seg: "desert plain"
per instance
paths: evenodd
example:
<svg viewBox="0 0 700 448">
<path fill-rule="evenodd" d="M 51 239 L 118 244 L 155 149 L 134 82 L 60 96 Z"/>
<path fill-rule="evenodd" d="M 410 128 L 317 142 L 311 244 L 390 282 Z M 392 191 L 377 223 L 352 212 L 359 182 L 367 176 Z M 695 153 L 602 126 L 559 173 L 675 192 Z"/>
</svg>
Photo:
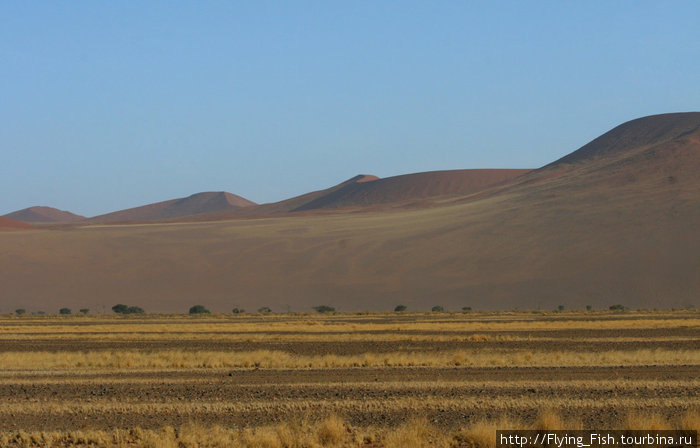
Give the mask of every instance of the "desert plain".
<svg viewBox="0 0 700 448">
<path fill-rule="evenodd" d="M 517 312 L 282 314 L 117 317 L 113 316 L 3 317 L 0 321 L 0 444 L 10 447 L 87 445 L 111 447 L 298 446 L 494 446 L 496 428 L 584 429 L 697 429 L 700 423 L 700 313 L 691 310 Z"/>
</svg>

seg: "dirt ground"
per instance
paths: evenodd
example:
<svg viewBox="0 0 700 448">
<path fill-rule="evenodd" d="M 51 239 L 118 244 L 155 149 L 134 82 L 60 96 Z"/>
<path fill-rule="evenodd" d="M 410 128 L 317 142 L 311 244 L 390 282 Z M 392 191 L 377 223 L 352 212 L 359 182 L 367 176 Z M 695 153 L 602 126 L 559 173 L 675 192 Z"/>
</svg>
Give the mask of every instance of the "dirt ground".
<svg viewBox="0 0 700 448">
<path fill-rule="evenodd" d="M 416 415 L 425 416 L 435 425 L 451 429 L 481 419 L 507 415 L 523 421 L 533 421 L 541 409 L 555 409 L 565 418 L 579 420 L 585 428 L 611 428 L 620 424 L 622 416 L 632 410 L 653 409 L 672 418 L 690 409 L 700 409 L 700 366 L 695 364 L 596 366 L 566 366 L 564 360 L 559 367 L 372 367 L 309 369 L 220 368 L 106 369 L 90 368 L 15 370 L 9 365 L 0 366 L 0 431 L 42 430 L 179 427 L 188 423 L 217 424 L 234 428 L 257 426 L 304 417 L 315 419 L 334 413 L 359 426 L 395 426 Z M 322 339 L 333 332 L 315 332 L 309 341 L 291 339 L 310 336 L 302 332 L 278 332 L 288 340 L 274 341 L 275 332 L 258 332 L 272 340 L 247 341 L 251 333 L 230 331 L 215 333 L 205 340 L 187 338 L 188 320 L 164 337 L 161 325 L 172 325 L 172 320 L 142 321 L 144 332 L 137 337 L 127 332 L 111 340 L 95 340 L 91 329 L 106 320 L 48 320 L 42 321 L 0 320 L 0 353 L 105 351 L 105 355 L 124 349 L 146 351 L 165 349 L 238 351 L 275 350 L 297 355 L 313 355 L 408 352 L 436 353 L 458 349 L 478 350 L 496 355 L 514 350 L 590 352 L 667 349 L 693 353 L 700 350 L 700 328 L 697 324 L 697 311 L 671 315 L 664 328 L 652 328 L 655 316 L 631 315 L 639 321 L 639 328 L 615 328 L 627 317 L 588 316 L 592 329 L 531 330 L 506 332 L 497 328 L 477 332 L 510 339 L 472 341 L 466 340 L 474 331 L 383 331 L 373 333 L 387 336 L 405 335 L 405 340 L 329 342 Z M 367 319 L 340 315 L 330 323 L 373 324 L 395 322 L 390 314 Z M 484 315 L 482 322 L 505 323 L 532 321 L 532 316 L 513 316 L 498 320 Z M 59 336 L 45 336 L 46 325 L 70 325 L 70 331 Z M 411 335 L 447 335 L 455 340 L 409 340 Z M 576 315 L 542 318 L 541 323 L 582 320 Z M 432 321 L 434 325 L 446 322 L 468 322 L 460 315 Z M 109 320 L 116 330 L 125 320 Z M 148 339 L 149 331 L 161 333 L 158 338 Z M 299 321 L 290 317 L 290 325 Z"/>
</svg>

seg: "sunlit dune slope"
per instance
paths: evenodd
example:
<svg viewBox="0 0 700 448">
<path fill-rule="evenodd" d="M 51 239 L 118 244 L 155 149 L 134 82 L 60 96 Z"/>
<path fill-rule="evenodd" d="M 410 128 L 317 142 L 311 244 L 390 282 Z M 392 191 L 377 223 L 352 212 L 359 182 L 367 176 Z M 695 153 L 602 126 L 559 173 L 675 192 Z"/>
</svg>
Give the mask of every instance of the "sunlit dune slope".
<svg viewBox="0 0 700 448">
<path fill-rule="evenodd" d="M 9 230 L 33 229 L 34 227 L 30 224 L 19 221 L 9 218 L 0 215 L 0 231 Z"/>
</svg>

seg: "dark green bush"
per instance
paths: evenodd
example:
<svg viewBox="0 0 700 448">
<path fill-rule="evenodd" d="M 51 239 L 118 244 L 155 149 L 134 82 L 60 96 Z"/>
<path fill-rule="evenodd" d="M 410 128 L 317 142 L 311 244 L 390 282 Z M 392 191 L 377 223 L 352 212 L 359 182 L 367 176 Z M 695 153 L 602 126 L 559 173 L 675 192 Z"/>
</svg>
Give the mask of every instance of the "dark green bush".
<svg viewBox="0 0 700 448">
<path fill-rule="evenodd" d="M 63 315 L 68 315 L 72 314 L 72 313 L 71 309 L 67 308 L 61 308 L 59 311 L 60 314 Z"/>
<path fill-rule="evenodd" d="M 331 306 L 325 305 L 318 305 L 320 306 L 316 306 L 312 307 L 314 310 L 320 313 L 326 313 L 335 312 L 335 308 Z"/>
<path fill-rule="evenodd" d="M 118 304 L 112 307 L 113 312 L 114 312 L 118 314 L 126 314 L 128 310 L 129 307 L 127 305 L 123 304 Z"/>
<path fill-rule="evenodd" d="M 192 306 L 189 310 L 189 314 L 209 314 L 210 312 L 209 310 L 202 305 L 194 305 L 196 306 Z"/>
<path fill-rule="evenodd" d="M 433 307 L 432 307 L 431 311 L 434 312 L 444 312 L 444 308 L 441 306 L 437 305 Z"/>
<path fill-rule="evenodd" d="M 19 309 L 15 310 L 15 312 L 17 315 L 22 315 L 26 313 L 26 310 L 24 309 Z"/>
<path fill-rule="evenodd" d="M 627 309 L 627 307 L 623 305 L 620 304 L 610 305 L 609 309 L 615 311 L 623 311 Z"/>
<path fill-rule="evenodd" d="M 403 305 L 399 304 L 401 305 L 397 305 L 394 309 L 394 312 L 402 312 L 407 310 L 407 306 Z"/>
</svg>

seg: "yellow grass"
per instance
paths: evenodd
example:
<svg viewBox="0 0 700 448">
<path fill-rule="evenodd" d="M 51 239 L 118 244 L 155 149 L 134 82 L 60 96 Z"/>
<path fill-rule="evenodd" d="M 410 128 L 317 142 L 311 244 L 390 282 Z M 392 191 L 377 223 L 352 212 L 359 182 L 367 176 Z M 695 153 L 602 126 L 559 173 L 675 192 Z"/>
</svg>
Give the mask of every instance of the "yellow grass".
<svg viewBox="0 0 700 448">
<path fill-rule="evenodd" d="M 553 410 L 541 410 L 540 415 L 545 416 L 534 425 L 521 420 L 512 420 L 502 417 L 496 419 L 480 420 L 456 429 L 446 431 L 432 425 L 424 418 L 415 418 L 395 428 L 354 428 L 339 417 L 333 415 L 315 423 L 304 420 L 280 423 L 276 425 L 247 429 L 239 429 L 193 424 L 188 424 L 176 430 L 168 426 L 156 429 L 146 429 L 136 428 L 129 430 L 116 429 L 108 431 L 94 430 L 72 431 L 34 432 L 17 431 L 0 433 L 0 445 L 4 448 L 44 448 L 82 446 L 97 448 L 282 448 L 361 447 L 371 442 L 372 446 L 387 448 L 426 447 L 445 448 L 459 446 L 471 446 L 477 448 L 494 448 L 496 444 L 496 431 L 504 429 L 559 429 L 563 421 Z M 671 420 L 655 412 L 637 413 L 626 415 L 623 426 L 616 429 L 644 428 L 655 429 L 645 425 L 653 422 L 660 429 L 686 429 L 697 430 L 698 426 L 686 427 L 687 418 L 696 419 L 698 414 L 687 413 L 680 418 Z M 549 422 L 546 426 L 541 426 L 545 420 Z"/>
<path fill-rule="evenodd" d="M 566 351 L 533 351 L 519 350 L 482 352 L 462 350 L 439 352 L 415 352 L 367 353 L 356 355 L 336 355 L 332 354 L 312 356 L 293 355 L 286 352 L 262 350 L 246 352 L 165 350 L 153 351 L 122 350 L 75 352 L 0 352 L 0 370 L 79 369 L 137 369 L 160 368 L 167 369 L 190 368 L 337 368 L 390 366 L 395 367 L 417 366 L 430 367 L 466 366 L 470 367 L 563 366 L 663 365 L 700 365 L 700 350 L 641 349 L 624 351 L 616 350 L 595 353 Z"/>
<path fill-rule="evenodd" d="M 548 330 L 635 329 L 674 328 L 684 327 L 700 329 L 700 318 L 692 317 L 670 319 L 626 318 L 593 319 L 589 320 L 575 319 L 538 320 L 533 318 L 493 322 L 463 318 L 459 315 L 446 315 L 443 320 L 428 320 L 418 319 L 406 322 L 397 321 L 355 322 L 342 322 L 325 317 L 318 320 L 301 320 L 290 318 L 262 319 L 252 322 L 233 319 L 204 321 L 193 320 L 175 323 L 171 321 L 128 320 L 94 321 L 87 319 L 88 325 L 76 325 L 70 319 L 64 323 L 57 319 L 45 321 L 23 321 L 18 319 L 13 322 L 22 322 L 22 326 L 0 324 L 0 334 L 14 335 L 18 332 L 42 335 L 77 335 L 85 333 L 103 335 L 123 334 L 128 335 L 167 333 L 173 335 L 202 333 L 207 335 L 230 332 L 243 333 L 264 333 L 275 332 L 300 333 L 350 333 L 380 331 L 400 332 L 423 331 L 439 332 L 522 331 Z"/>
</svg>

